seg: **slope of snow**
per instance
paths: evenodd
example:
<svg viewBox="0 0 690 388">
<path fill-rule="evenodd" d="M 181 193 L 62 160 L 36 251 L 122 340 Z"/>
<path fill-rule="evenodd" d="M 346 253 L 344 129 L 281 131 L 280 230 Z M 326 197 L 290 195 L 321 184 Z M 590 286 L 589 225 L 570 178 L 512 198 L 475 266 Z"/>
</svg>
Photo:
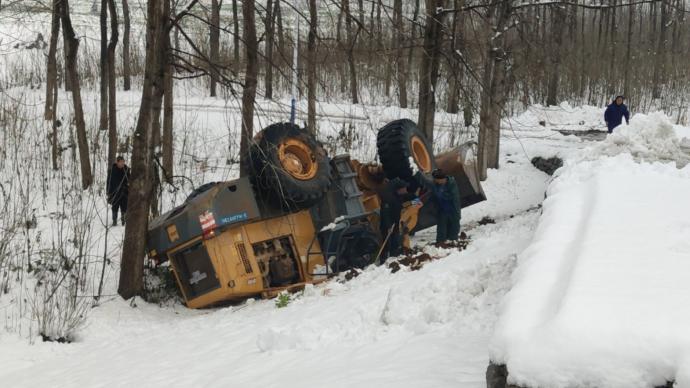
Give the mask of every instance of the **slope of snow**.
<svg viewBox="0 0 690 388">
<path fill-rule="evenodd" d="M 442 386 L 481 387 L 487 362 L 486 347 L 499 302 L 507 288 L 515 257 L 529 242 L 539 214 L 532 212 L 502 223 L 478 228 L 473 233 L 474 241 L 467 250 L 428 264 L 418 271 L 403 270 L 393 275 L 386 267 L 371 267 L 354 280 L 344 283 L 331 282 L 310 288 L 285 308 L 278 309 L 272 301 L 261 301 L 213 310 L 193 311 L 180 307 L 164 309 L 141 302 L 134 309 L 117 297 L 91 311 L 88 327 L 81 331 L 77 342 L 71 344 L 39 343 L 31 345 L 14 337 L 0 337 L 0 379 L 5 386 L 20 387 L 50 386 L 71 387 L 96 386 L 239 386 L 292 387 L 315 386 L 344 387 L 357 386 L 403 387 Z"/>
<path fill-rule="evenodd" d="M 521 256 L 513 278 L 514 286 L 506 297 L 491 347 L 491 359 L 499 363 L 507 363 L 510 382 L 523 386 L 573 387 L 578 386 L 623 387 L 653 387 L 675 379 L 680 386 L 690 386 L 690 309 L 690 284 L 687 277 L 690 272 L 690 200 L 690 166 L 679 170 L 672 164 L 636 163 L 628 153 L 617 156 L 566 164 L 549 188 L 543 214 L 532 244 Z"/>
</svg>

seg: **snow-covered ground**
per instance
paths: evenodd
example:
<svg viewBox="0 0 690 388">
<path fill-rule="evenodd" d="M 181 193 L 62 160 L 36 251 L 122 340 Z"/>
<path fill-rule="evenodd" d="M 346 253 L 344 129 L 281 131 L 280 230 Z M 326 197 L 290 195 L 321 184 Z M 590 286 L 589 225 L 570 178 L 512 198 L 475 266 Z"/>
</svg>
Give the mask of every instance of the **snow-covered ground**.
<svg viewBox="0 0 690 388">
<path fill-rule="evenodd" d="M 679 149 L 679 140 L 663 115 L 635 116 L 629 127 L 623 126 L 604 141 L 586 149 L 581 158 L 568 161 L 549 187 L 542 215 L 532 244 L 520 255 L 511 290 L 504 300 L 500 319 L 491 346 L 491 358 L 495 363 L 507 364 L 511 383 L 529 387 L 655 387 L 674 380 L 679 387 L 690 387 L 690 317 L 686 307 L 690 301 L 690 288 L 687 278 L 690 268 L 690 166 L 679 169 L 688 160 Z"/>
<path fill-rule="evenodd" d="M 462 219 L 473 242 L 464 252 L 445 252 L 449 257 L 428 264 L 419 271 L 391 273 L 386 267 L 371 268 L 350 282 L 331 282 L 309 289 L 285 308 L 277 309 L 273 301 L 258 301 L 239 306 L 194 312 L 179 305 L 161 307 L 137 300 L 134 308 L 115 295 L 122 228 L 110 228 L 104 295 L 98 306 L 89 310 L 85 326 L 78 329 L 73 344 L 41 342 L 31 306 L 18 308 L 21 298 L 34 297 L 31 280 L 14 286 L 8 295 L 0 296 L 0 309 L 6 329 L 0 332 L 0 381 L 9 386 L 121 386 L 125 385 L 164 386 L 259 384 L 270 386 L 350 386 L 354 384 L 393 386 L 482 386 L 488 357 L 487 347 L 499 302 L 506 290 L 516 257 L 528 244 L 539 217 L 538 205 L 542 200 L 550 177 L 532 167 L 527 156 L 569 154 L 586 143 L 560 135 L 544 139 L 532 138 L 520 142 L 505 138 L 501 170 L 492 171 L 484 186 L 490 200 L 467 209 Z M 25 233 L 40 246 L 58 238 L 52 231 L 65 213 L 73 217 L 75 204 L 82 204 L 81 219 L 103 220 L 91 223 L 89 257 L 101 257 L 105 248 L 104 233 L 109 210 L 96 189 L 80 197 L 55 193 L 41 200 L 41 190 L 49 192 L 66 181 L 39 167 L 49 163 L 49 147 L 39 141 L 40 162 L 30 154 L 19 150 L 21 157 L 2 169 L 3 182 L 16 183 L 15 172 L 27 167 L 27 188 L 36 191 L 28 203 L 39 224 Z M 236 116 L 208 104 L 208 112 L 197 110 L 191 122 L 183 109 L 176 113 L 187 125 L 179 132 L 188 134 L 177 141 L 182 152 L 175 168 L 194 179 L 229 179 L 233 170 L 217 168 L 226 146 L 210 140 L 223 137 L 231 126 L 208 126 L 206 122 L 222 122 L 221 116 L 234 120 Z M 22 148 L 42 137 L 40 126 L 16 141 Z M 164 210 L 172 206 L 184 193 L 164 193 Z M 39 106 L 40 94 L 27 92 L 22 98 Z M 134 107 L 120 109 L 121 122 L 127 123 Z M 497 223 L 480 226 L 476 223 L 485 216 L 495 217 Z M 360 136 L 371 139 L 376 132 L 360 126 Z M 210 160 L 208 169 L 202 169 L 196 160 L 202 155 Z M 418 235 L 420 244 L 433 234 L 433 230 Z M 374 152 L 357 150 L 364 159 Z M 100 258 L 90 268 L 100 271 Z M 93 285 L 87 285 L 84 297 L 93 291 Z M 78 176 L 78 171 L 71 170 L 62 175 Z M 102 175 L 97 175 L 97 186 L 102 185 Z M 17 248 L 22 246 L 24 239 L 19 238 Z"/>
<path fill-rule="evenodd" d="M 525 254 L 538 225 L 555 222 L 541 217 L 540 205 L 553 178 L 532 167 L 529 161 L 533 156 L 560 156 L 583 172 L 603 169 L 592 155 L 615 146 L 613 137 L 600 144 L 561 134 L 541 126 L 524 125 L 514 121 L 504 131 L 500 170 L 491 170 L 484 186 L 489 200 L 464 210 L 463 224 L 472 241 L 466 251 L 440 251 L 427 247 L 429 254 L 448 257 L 428 263 L 420 271 L 403 270 L 394 274 L 384 267 L 372 267 L 349 282 L 332 281 L 307 289 L 284 308 L 276 308 L 274 301 L 250 301 L 242 305 L 195 312 L 175 304 L 162 307 L 136 299 L 134 307 L 115 295 L 121 228 L 110 229 L 109 264 L 106 269 L 105 298 L 89 311 L 85 326 L 77 331 L 75 342 L 68 344 L 41 342 L 34 330 L 0 330 L 0 381 L 12 387 L 56 386 L 226 386 L 231 385 L 296 386 L 484 387 L 484 373 L 489 361 L 489 344 L 504 294 L 510 290 L 512 270 L 539 249 L 538 239 Z M 186 173 L 195 171 L 198 155 L 206 155 L 212 166 L 218 166 L 226 146 L 209 140 L 226 136 L 231 126 L 209 129 L 208 123 L 236 120 L 236 113 L 205 103 L 207 111 L 195 108 L 193 120 L 185 128 L 186 154 L 180 155 L 177 167 Z M 191 174 L 192 179 L 228 179 L 234 170 L 208 168 L 202 177 Z M 40 228 L 55 225 L 42 220 L 56 208 L 52 200 L 35 208 Z M 107 206 L 94 198 L 88 206 L 91 218 L 107 220 Z M 0 308 L 7 322 L 16 318 L 15 300 L 0 297 Z M 94 256 L 102 254 L 104 226 L 94 225 Z M 373 138 L 372 123 L 362 120 L 366 124 L 356 127 L 361 138 Z M 562 172 L 558 185 L 579 187 L 579 181 Z M 432 238 L 434 229 L 418 234 L 415 241 L 421 245 Z M 166 193 L 163 206 L 171 207 L 182 194 Z M 321 121 L 326 124 L 340 120 L 325 111 Z M 572 119 L 584 131 L 580 123 L 587 120 L 576 115 L 571 119 L 557 118 L 562 123 Z M 326 110 L 346 110 L 347 106 L 324 104 Z M 635 163 L 621 156 L 620 162 L 622 170 Z M 480 225 L 479 221 L 488 215 L 497 223 Z M 123 108 L 120 112 L 126 121 L 134 108 Z M 359 150 L 359 157 L 369 158 L 373 150 Z M 593 194 L 584 189 L 582 201 L 592 200 Z M 366 107 L 360 110 L 386 112 L 386 108 Z M 176 113 L 184 121 L 188 113 L 183 109 Z M 627 176 L 645 176 L 633 168 Z M 589 115 L 595 108 L 580 108 Z M 641 170 L 671 169 L 657 166 Z M 571 249 L 580 249 L 575 240 Z M 555 185 L 550 194 L 558 192 Z"/>
<path fill-rule="evenodd" d="M 500 170 L 490 170 L 484 188 L 489 200 L 463 210 L 462 224 L 472 241 L 465 251 L 425 249 L 430 255 L 443 257 L 414 272 L 405 268 L 394 274 L 385 267 L 370 267 L 351 281 L 332 281 L 308 288 L 281 309 L 271 300 L 255 300 L 236 306 L 196 311 L 171 302 L 161 306 L 136 299 L 131 305 L 115 295 L 123 228 L 106 228 L 109 212 L 102 190 L 105 182 L 105 134 L 97 131 L 97 97 L 93 79 L 85 79 L 84 102 L 96 182 L 94 188 L 81 192 L 70 115 L 69 95 L 60 92 L 58 112 L 64 123 L 57 140 L 63 150 L 57 172 L 50 169 L 50 125 L 42 120 L 44 86 L 41 79 L 45 60 L 43 50 L 15 48 L 16 42 L 31 43 L 38 32 L 46 33 L 48 17 L 39 15 L 30 22 L 0 25 L 0 76 L 7 86 L 0 95 L 0 212 L 0 387 L 181 386 L 352 387 L 482 387 L 490 353 L 495 361 L 507 361 L 516 381 L 555 386 L 561 365 L 587 350 L 571 342 L 555 343 L 537 329 L 545 327 L 574 338 L 585 334 L 601 343 L 600 366 L 622 351 L 633 354 L 619 363 L 634 362 L 636 373 L 645 372 L 640 381 L 654 382 L 675 378 L 688 383 L 687 316 L 681 306 L 688 303 L 688 290 L 682 281 L 687 256 L 688 172 L 666 164 L 639 164 L 656 161 L 685 163 L 690 143 L 690 127 L 672 126 L 662 114 L 633 117 L 631 124 L 599 143 L 557 132 L 603 130 L 601 107 L 535 106 L 503 122 Z M 180 81 L 175 88 L 175 174 L 185 177 L 163 191 L 160 206 L 164 212 L 180 202 L 192 188 L 207 181 L 234 179 L 240 126 L 238 101 L 203 97 L 207 91 L 201 83 Z M 319 136 L 331 154 L 347 152 L 364 161 L 375 159 L 375 131 L 393 118 L 416 118 L 417 111 L 389 106 L 322 102 L 317 105 Z M 38 332 L 45 324 L 47 306 L 64 313 L 66 300 L 77 300 L 73 315 L 82 316 L 85 324 L 76 328 L 72 344 L 42 342 Z M 434 149 L 441 150 L 475 136 L 476 130 L 464 131 L 461 116 L 438 113 Z M 137 90 L 118 93 L 118 121 L 123 139 L 132 131 L 140 97 Z M 546 358 L 553 353 L 538 353 L 512 368 L 513 355 L 528 351 L 509 334 L 517 331 L 533 338 L 540 348 L 574 346 L 561 357 Z M 256 127 L 289 117 L 288 100 L 257 102 Z M 581 369 L 595 364 L 571 362 L 570 385 L 603 382 L 595 379 L 607 370 Z M 532 157 L 562 157 L 567 163 L 555 180 L 529 164 Z M 548 272 L 530 276 L 537 264 L 553 266 L 553 276 L 584 281 L 552 288 Z M 85 36 L 98 36 L 87 9 L 74 20 Z M 583 275 L 599 257 L 614 267 L 590 277 Z M 83 39 L 84 58 L 94 58 L 97 40 Z M 606 282 L 639 287 L 608 293 L 601 285 Z M 433 239 L 433 229 L 417 234 L 414 242 L 421 246 Z M 71 283 L 72 268 L 78 262 L 84 284 Z M 607 337 L 605 331 L 617 322 L 629 331 Z M 104 279 L 101 299 L 92 307 L 101 273 Z M 561 313 L 549 316 L 538 311 L 526 317 L 522 307 Z M 660 289 L 675 296 L 657 304 Z M 306 105 L 300 102 L 298 120 L 305 120 Z M 548 369 L 535 369 L 540 362 L 554 361 Z M 601 315 L 583 323 L 584 313 Z M 13 81 L 32 78 L 31 87 Z M 625 300 L 645 302 L 633 309 Z M 549 190 L 544 216 L 540 206 Z M 650 287 L 658 293 L 639 295 Z M 502 310 L 500 329 L 493 333 Z M 662 270 L 674 271 L 664 280 Z M 499 307 L 515 282 L 503 308 Z M 576 376 L 595 377 L 577 381 Z"/>
</svg>

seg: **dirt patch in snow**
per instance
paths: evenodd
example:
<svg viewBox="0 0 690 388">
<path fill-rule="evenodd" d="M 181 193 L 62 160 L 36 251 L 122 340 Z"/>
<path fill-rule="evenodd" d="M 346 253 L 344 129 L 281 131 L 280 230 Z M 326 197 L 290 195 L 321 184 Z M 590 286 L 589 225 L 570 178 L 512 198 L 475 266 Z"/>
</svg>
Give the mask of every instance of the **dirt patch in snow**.
<svg viewBox="0 0 690 388">
<path fill-rule="evenodd" d="M 544 172 L 549 175 L 553 175 L 555 171 L 559 168 L 563 166 L 563 160 L 556 156 L 548 158 L 544 158 L 540 156 L 532 158 L 531 162 L 534 167 Z"/>
<path fill-rule="evenodd" d="M 432 255 L 424 251 L 423 248 L 416 248 L 401 257 L 396 259 L 388 264 L 388 268 L 394 273 L 398 272 L 403 267 L 408 267 L 412 272 L 420 269 L 428 262 L 444 258 L 449 255 Z M 444 249 L 461 251 L 467 248 L 471 240 L 467 236 L 464 232 L 462 232 L 459 240 L 449 241 L 434 244 L 435 247 Z"/>
</svg>

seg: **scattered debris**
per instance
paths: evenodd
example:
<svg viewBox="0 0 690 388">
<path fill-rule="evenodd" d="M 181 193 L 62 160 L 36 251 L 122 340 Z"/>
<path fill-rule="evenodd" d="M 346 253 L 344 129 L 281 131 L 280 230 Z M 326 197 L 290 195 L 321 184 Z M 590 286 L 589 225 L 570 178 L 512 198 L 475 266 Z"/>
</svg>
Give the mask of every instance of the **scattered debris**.
<svg viewBox="0 0 690 388">
<path fill-rule="evenodd" d="M 480 225 L 495 224 L 496 222 L 494 219 L 488 216 L 486 216 L 479 220 L 478 223 Z"/>
<path fill-rule="evenodd" d="M 51 336 L 45 335 L 44 333 L 40 333 L 43 342 L 49 342 L 66 343 L 70 343 L 73 341 L 70 339 L 65 337 L 61 337 L 55 338 Z"/>
<path fill-rule="evenodd" d="M 432 256 L 428 253 L 418 249 L 412 250 L 403 256 L 389 263 L 388 266 L 392 273 L 398 272 L 402 266 L 408 267 L 411 271 L 415 271 L 421 269 L 425 263 L 446 257 L 444 256 Z M 437 248 L 448 249 L 455 249 L 459 251 L 466 249 L 470 242 L 471 241 L 464 232 L 462 232 L 459 240 L 449 241 L 434 244 Z"/>
<path fill-rule="evenodd" d="M 351 269 L 345 273 L 345 280 L 348 281 L 349 281 L 355 278 L 360 275 L 361 271 L 359 271 L 356 269 L 353 268 Z"/>
</svg>

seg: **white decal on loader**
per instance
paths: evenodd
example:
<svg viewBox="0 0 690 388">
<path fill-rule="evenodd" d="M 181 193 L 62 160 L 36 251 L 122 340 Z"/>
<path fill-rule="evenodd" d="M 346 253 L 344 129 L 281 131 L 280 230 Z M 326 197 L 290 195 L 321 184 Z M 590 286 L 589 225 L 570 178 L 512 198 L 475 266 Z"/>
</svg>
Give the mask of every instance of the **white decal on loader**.
<svg viewBox="0 0 690 388">
<path fill-rule="evenodd" d="M 208 277 L 206 273 L 200 273 L 200 271 L 195 271 L 192 273 L 192 277 L 189 279 L 189 283 L 193 285 L 196 284 L 202 280 Z"/>
</svg>

